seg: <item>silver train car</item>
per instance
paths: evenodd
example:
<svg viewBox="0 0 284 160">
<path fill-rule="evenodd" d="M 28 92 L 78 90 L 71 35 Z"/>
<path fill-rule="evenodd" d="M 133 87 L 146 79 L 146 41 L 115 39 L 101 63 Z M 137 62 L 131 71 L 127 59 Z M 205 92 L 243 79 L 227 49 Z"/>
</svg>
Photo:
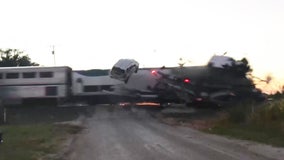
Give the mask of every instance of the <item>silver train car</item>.
<svg viewBox="0 0 284 160">
<path fill-rule="evenodd" d="M 6 67 L 0 68 L 0 98 L 4 104 L 21 104 L 25 102 L 32 103 L 36 101 L 40 101 L 42 103 L 51 103 L 56 101 L 63 100 L 67 98 L 72 95 L 72 69 L 66 66 L 50 67 Z"/>
<path fill-rule="evenodd" d="M 148 85 L 152 86 L 156 84 L 155 76 L 152 76 L 150 70 L 140 70 L 130 78 L 127 84 L 122 81 L 115 79 L 109 77 L 109 70 L 103 70 L 97 69 L 76 71 L 67 66 L 57 66 L 55 67 L 6 67 L 0 68 L 0 100 L 7 105 L 17 105 L 21 104 L 36 105 L 46 105 L 55 104 L 60 105 L 81 103 L 81 102 L 89 104 L 106 103 L 114 103 L 118 101 L 130 101 L 128 90 L 139 90 L 144 91 L 148 89 Z M 119 88 L 118 92 L 115 88 Z"/>
</svg>

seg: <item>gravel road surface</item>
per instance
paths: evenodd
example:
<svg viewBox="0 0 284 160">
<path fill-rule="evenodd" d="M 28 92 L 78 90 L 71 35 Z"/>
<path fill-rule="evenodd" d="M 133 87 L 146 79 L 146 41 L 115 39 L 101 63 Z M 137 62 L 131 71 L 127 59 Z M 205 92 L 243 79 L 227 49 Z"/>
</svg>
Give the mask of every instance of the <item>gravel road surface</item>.
<svg viewBox="0 0 284 160">
<path fill-rule="evenodd" d="M 262 160 L 273 159 L 271 155 L 265 156 L 270 153 L 260 153 L 254 150 L 253 143 L 234 140 L 218 136 L 206 134 L 189 128 L 177 126 L 172 126 L 158 122 L 156 119 L 151 117 L 147 110 L 137 109 L 126 110 L 118 107 L 113 107 L 105 105 L 96 106 L 94 115 L 86 120 L 86 129 L 74 139 L 68 152 L 65 158 L 69 160 Z"/>
</svg>

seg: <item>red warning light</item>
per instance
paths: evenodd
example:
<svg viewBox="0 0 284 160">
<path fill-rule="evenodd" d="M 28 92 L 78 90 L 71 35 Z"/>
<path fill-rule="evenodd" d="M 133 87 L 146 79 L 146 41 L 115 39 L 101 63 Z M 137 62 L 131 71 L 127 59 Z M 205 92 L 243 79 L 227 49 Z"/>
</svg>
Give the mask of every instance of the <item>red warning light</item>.
<svg viewBox="0 0 284 160">
<path fill-rule="evenodd" d="M 190 79 L 189 78 L 185 78 L 184 81 L 184 83 L 190 83 Z"/>
<path fill-rule="evenodd" d="M 153 75 L 157 75 L 157 71 L 156 70 L 152 70 L 151 72 Z"/>
</svg>

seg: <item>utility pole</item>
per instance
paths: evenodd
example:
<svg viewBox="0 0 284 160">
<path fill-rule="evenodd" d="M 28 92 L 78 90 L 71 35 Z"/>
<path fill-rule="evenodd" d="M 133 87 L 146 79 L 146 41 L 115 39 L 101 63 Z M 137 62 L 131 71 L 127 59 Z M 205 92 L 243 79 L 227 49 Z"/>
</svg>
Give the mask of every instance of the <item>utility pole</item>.
<svg viewBox="0 0 284 160">
<path fill-rule="evenodd" d="M 52 53 L 54 57 L 54 66 L 56 66 L 56 62 L 55 51 L 55 46 L 53 44 L 52 49 Z"/>
</svg>

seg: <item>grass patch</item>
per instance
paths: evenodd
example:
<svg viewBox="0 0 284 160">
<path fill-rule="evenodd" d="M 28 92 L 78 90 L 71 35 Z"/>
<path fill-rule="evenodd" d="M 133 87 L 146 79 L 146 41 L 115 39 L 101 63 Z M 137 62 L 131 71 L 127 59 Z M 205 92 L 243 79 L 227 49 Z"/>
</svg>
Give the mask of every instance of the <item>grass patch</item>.
<svg viewBox="0 0 284 160">
<path fill-rule="evenodd" d="M 0 126 L 0 130 L 4 133 L 3 135 L 4 143 L 0 144 L 0 159 L 3 160 L 21 159 L 22 160 L 35 160 L 48 154 L 52 154 L 57 152 L 59 148 L 61 143 L 66 139 L 66 135 L 71 134 L 78 133 L 82 128 L 77 126 L 65 125 L 41 124 L 33 124 L 29 125 L 12 125 Z"/>
<path fill-rule="evenodd" d="M 259 142 L 266 144 L 270 144 L 271 145 L 280 147 L 284 147 L 284 134 L 280 132 L 276 129 L 273 129 L 259 128 L 252 125 L 243 125 L 245 126 L 237 125 L 232 125 L 230 126 L 221 126 L 215 127 L 209 130 L 207 130 L 207 132 L 215 134 L 224 135 L 229 137 L 233 137 L 238 139 L 249 140 Z"/>
<path fill-rule="evenodd" d="M 260 106 L 255 104 L 249 103 L 233 107 L 226 111 L 227 116 L 221 120 L 216 123 L 213 128 L 204 130 L 207 132 L 217 134 L 224 135 L 241 139 L 250 140 L 272 145 L 277 146 L 284 147 L 284 99 L 269 103 Z"/>
</svg>

